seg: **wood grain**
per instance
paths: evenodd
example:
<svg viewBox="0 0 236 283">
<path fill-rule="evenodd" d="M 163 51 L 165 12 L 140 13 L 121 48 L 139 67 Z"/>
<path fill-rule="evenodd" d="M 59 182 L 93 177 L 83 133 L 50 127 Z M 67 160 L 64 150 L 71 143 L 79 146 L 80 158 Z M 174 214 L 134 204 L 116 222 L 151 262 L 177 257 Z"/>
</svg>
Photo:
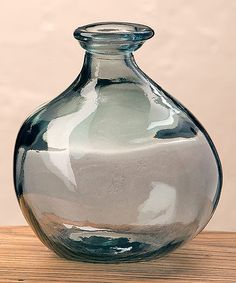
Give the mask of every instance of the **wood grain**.
<svg viewBox="0 0 236 283">
<path fill-rule="evenodd" d="M 236 233 L 210 232 L 203 232 L 191 242 L 170 255 L 154 261 L 123 264 L 92 264 L 68 261 L 60 258 L 55 255 L 45 247 L 41 243 L 35 236 L 29 227 L 0 227 L 0 282 L 72 282 L 121 282 L 236 282 Z"/>
</svg>

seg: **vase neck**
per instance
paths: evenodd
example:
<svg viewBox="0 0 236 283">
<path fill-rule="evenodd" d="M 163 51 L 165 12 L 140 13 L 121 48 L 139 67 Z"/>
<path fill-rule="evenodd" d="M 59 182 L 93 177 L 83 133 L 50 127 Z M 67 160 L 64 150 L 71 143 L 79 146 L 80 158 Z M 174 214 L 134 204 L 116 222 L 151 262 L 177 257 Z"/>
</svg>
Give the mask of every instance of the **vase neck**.
<svg viewBox="0 0 236 283">
<path fill-rule="evenodd" d="M 129 53 L 117 55 L 106 55 L 86 52 L 85 54 L 83 67 L 81 72 L 81 76 L 86 80 L 97 78 L 97 79 L 110 80 L 125 79 L 129 78 L 134 77 L 134 72 L 137 67 L 132 53 Z"/>
</svg>

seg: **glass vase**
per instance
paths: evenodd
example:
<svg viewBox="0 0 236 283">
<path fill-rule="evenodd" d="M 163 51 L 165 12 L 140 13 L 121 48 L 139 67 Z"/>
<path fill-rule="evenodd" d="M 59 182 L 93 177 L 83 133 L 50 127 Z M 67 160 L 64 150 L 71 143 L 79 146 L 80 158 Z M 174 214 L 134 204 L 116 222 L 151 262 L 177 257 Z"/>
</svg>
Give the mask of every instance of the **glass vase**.
<svg viewBox="0 0 236 283">
<path fill-rule="evenodd" d="M 16 194 L 22 211 L 26 219 L 40 240 L 49 248 L 59 255 L 67 259 L 91 262 L 133 262 L 162 256 L 178 247 L 198 234 L 209 221 L 218 203 L 222 182 L 222 172 L 219 157 L 212 141 L 204 128 L 188 110 L 138 68 L 132 53 L 154 34 L 151 28 L 140 24 L 107 22 L 87 25 L 75 30 L 74 35 L 86 52 L 82 69 L 75 81 L 60 95 L 37 110 L 26 119 L 19 132 L 15 146 L 14 163 L 14 178 Z"/>
</svg>

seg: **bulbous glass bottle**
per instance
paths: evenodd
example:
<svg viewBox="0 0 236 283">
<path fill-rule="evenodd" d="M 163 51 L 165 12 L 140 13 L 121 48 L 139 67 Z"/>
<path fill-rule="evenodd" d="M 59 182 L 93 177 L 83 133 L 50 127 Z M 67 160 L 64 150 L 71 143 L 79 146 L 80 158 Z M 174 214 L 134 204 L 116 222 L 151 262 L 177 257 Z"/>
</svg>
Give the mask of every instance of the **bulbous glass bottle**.
<svg viewBox="0 0 236 283">
<path fill-rule="evenodd" d="M 207 132 L 190 112 L 139 69 L 134 60 L 132 53 L 154 34 L 152 29 L 144 25 L 128 23 L 97 23 L 78 28 L 73 34 L 86 51 L 83 67 L 78 77 L 63 93 L 36 111 L 25 121 L 20 130 L 16 142 L 14 160 L 14 176 L 15 188 L 21 209 L 28 222 L 42 242 L 59 255 L 68 259 L 95 262 L 119 262 L 143 260 L 161 256 L 176 248 L 195 236 L 206 226 L 214 211 L 219 199 L 222 182 L 222 173 L 218 154 Z"/>
</svg>

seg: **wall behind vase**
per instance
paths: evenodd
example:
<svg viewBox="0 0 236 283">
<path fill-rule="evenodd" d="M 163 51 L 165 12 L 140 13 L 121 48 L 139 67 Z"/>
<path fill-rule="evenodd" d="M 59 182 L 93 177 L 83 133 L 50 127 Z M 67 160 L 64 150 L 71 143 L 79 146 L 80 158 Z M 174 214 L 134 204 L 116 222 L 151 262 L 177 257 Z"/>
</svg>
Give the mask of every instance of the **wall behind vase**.
<svg viewBox="0 0 236 283">
<path fill-rule="evenodd" d="M 218 149 L 224 167 L 224 185 L 221 201 L 215 214 L 207 229 L 236 231 L 236 211 L 235 207 L 236 191 L 233 186 L 236 182 L 236 174 L 235 133 L 236 125 L 235 104 L 236 80 L 235 76 L 236 58 L 236 0 L 203 0 L 199 1 L 191 0 L 149 0 L 111 1 L 105 0 L 95 1 L 65 1 L 59 0 L 55 1 L 43 0 L 32 1 L 28 0 L 16 1 L 0 1 L 0 103 L 1 107 L 0 116 L 0 179 L 1 185 L 0 208 L 0 225 L 17 225 L 26 224 L 20 212 L 14 193 L 12 177 L 12 158 L 15 139 L 18 130 L 25 117 L 39 105 L 53 98 L 66 88 L 77 75 L 82 65 L 83 51 L 72 37 L 72 32 L 77 26 L 92 22 L 103 21 L 126 21 L 143 23 L 149 25 L 157 32 L 155 37 L 146 43 L 143 48 L 136 52 L 136 59 L 142 69 L 165 89 L 172 94 L 193 112 L 208 130 Z"/>
</svg>

